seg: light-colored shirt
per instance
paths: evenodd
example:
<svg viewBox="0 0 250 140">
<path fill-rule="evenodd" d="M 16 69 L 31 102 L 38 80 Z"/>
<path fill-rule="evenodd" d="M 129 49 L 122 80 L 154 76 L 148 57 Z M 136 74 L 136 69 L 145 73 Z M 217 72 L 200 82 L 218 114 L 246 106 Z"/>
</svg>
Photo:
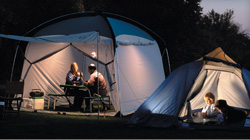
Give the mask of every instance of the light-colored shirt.
<svg viewBox="0 0 250 140">
<path fill-rule="evenodd" d="M 206 105 L 204 108 L 203 106 L 202 113 L 205 113 L 206 111 L 207 115 L 206 118 L 203 120 L 207 122 L 208 121 L 218 121 L 218 115 L 221 113 L 216 109 L 215 108 L 215 104 L 209 104 L 211 105 Z"/>
<path fill-rule="evenodd" d="M 96 71 L 94 72 L 90 75 L 90 77 L 88 81 L 88 86 L 94 87 L 95 82 L 95 78 L 97 77 L 98 74 L 99 82 L 99 94 L 103 96 L 106 95 L 107 91 L 107 87 L 105 79 L 101 73 Z"/>
</svg>

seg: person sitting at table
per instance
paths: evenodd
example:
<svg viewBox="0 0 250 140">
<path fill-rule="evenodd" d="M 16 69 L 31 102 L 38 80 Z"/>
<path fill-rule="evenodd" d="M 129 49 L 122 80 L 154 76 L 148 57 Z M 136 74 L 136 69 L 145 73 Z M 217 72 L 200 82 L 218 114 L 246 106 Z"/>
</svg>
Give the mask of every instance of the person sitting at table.
<svg viewBox="0 0 250 140">
<path fill-rule="evenodd" d="M 83 74 L 79 72 L 78 71 L 78 66 L 76 62 L 73 62 L 70 67 L 70 71 L 67 73 L 66 80 L 66 84 L 72 84 L 73 86 L 74 82 L 79 82 L 77 83 L 82 84 L 83 82 Z"/>
<path fill-rule="evenodd" d="M 88 67 L 88 72 L 90 73 L 90 77 L 88 81 L 84 81 L 83 84 L 84 85 L 88 87 L 91 92 L 91 93 L 93 97 L 93 93 L 94 93 L 98 94 L 98 89 L 97 85 L 98 81 L 95 80 L 99 79 L 99 90 L 99 95 L 104 96 L 107 94 L 107 87 L 105 79 L 101 73 L 96 70 L 96 66 L 94 64 L 90 64 Z"/>
<path fill-rule="evenodd" d="M 67 73 L 66 80 L 66 84 L 70 84 L 72 85 L 76 83 L 77 81 L 78 83 L 78 84 L 82 85 L 83 81 L 83 74 L 79 72 L 78 71 L 78 66 L 76 62 L 73 62 L 70 67 L 70 71 Z M 79 89 L 74 89 L 76 90 L 68 90 L 66 94 L 75 96 L 74 99 L 74 104 L 73 108 L 76 109 L 81 109 L 82 104 L 83 100 L 82 97 L 87 96 L 86 94 L 87 94 L 86 92 L 78 90 Z"/>
</svg>

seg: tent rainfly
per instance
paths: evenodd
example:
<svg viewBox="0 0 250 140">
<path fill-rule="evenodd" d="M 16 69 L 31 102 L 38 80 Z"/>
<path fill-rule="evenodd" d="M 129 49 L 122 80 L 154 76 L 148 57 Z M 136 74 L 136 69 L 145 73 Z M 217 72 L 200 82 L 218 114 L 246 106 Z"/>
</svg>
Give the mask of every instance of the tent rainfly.
<svg viewBox="0 0 250 140">
<path fill-rule="evenodd" d="M 131 117 L 128 123 L 132 125 L 139 125 L 155 127 L 161 127 L 182 126 L 179 121 L 188 117 L 192 117 L 192 112 L 203 109 L 201 108 L 205 106 L 204 95 L 208 92 L 212 92 L 216 96 L 215 100 L 223 99 L 227 101 L 228 105 L 242 110 L 249 111 L 250 109 L 250 73 L 247 69 L 242 68 L 237 64 L 231 58 L 225 54 L 221 48 L 214 49 L 215 50 L 198 60 L 181 66 L 171 73 L 167 78 L 154 92 L 138 109 Z"/>
<path fill-rule="evenodd" d="M 120 112 L 123 116 L 133 113 L 153 92 L 162 82 L 165 78 L 160 48 L 165 48 L 165 42 L 153 32 L 141 24 L 125 17 L 109 13 L 85 12 L 87 13 L 75 13 L 62 16 L 48 21 L 36 27 L 23 36 L 4 35 L 0 35 L 2 37 L 14 39 L 28 42 L 27 46 L 21 43 L 19 47 L 26 47 L 25 58 L 21 78 L 24 82 L 24 98 L 28 98 L 32 89 L 41 89 L 44 93 L 46 107 L 48 100 L 48 94 L 63 94 L 63 90 L 58 85 L 64 84 L 66 76 L 72 62 L 77 62 L 79 66 L 79 71 L 84 72 L 84 79 L 88 80 L 89 76 L 87 70 L 87 66 L 91 63 L 96 64 L 98 69 L 104 76 L 108 85 L 108 93 L 111 97 L 111 101 L 114 107 L 116 112 Z M 65 99 L 62 98 L 57 101 L 60 103 L 67 103 Z"/>
</svg>

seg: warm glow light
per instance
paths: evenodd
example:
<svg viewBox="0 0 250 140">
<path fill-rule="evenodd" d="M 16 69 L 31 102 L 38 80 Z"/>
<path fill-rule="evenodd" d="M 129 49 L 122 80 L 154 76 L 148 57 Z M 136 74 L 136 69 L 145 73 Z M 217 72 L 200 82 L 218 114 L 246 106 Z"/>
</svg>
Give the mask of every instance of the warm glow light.
<svg viewBox="0 0 250 140">
<path fill-rule="evenodd" d="M 92 51 L 94 52 L 91 53 L 93 58 L 96 58 L 97 56 L 96 52 Z"/>
</svg>

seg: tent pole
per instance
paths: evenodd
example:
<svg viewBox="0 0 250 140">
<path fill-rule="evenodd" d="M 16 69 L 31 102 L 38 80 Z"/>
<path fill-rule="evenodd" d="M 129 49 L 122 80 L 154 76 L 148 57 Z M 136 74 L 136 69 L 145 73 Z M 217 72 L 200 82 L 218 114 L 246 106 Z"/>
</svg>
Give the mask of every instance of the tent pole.
<svg viewBox="0 0 250 140">
<path fill-rule="evenodd" d="M 84 54 L 83 59 L 84 59 L 83 66 L 83 77 L 84 75 L 83 79 L 85 82 L 85 73 L 86 69 L 85 71 L 86 67 L 86 56 Z"/>
<path fill-rule="evenodd" d="M 11 77 L 10 76 L 10 81 L 12 81 L 13 74 L 15 62 L 17 54 L 17 53 L 19 46 L 20 45 L 17 45 L 15 54 L 12 66 Z"/>
<path fill-rule="evenodd" d="M 119 72 L 118 59 L 118 55 L 117 46 L 116 49 L 116 57 L 117 55 L 116 60 L 116 65 L 117 69 L 116 67 L 117 71 L 117 76 L 116 74 L 117 78 L 117 82 L 115 83 L 117 83 L 117 87 L 118 99 L 119 109 L 120 113 L 120 117 L 122 117 L 121 112 L 121 104 L 120 100 L 121 96 L 120 98 L 120 93 L 119 80 Z"/>
<path fill-rule="evenodd" d="M 99 47 L 98 49 L 99 45 L 98 47 L 99 39 L 99 31 L 97 31 L 97 77 L 99 77 L 99 49 L 98 51 Z M 99 98 L 98 105 L 98 118 L 99 120 L 100 111 L 100 107 L 99 109 L 100 105 L 100 100 Z M 97 93 L 99 96 L 99 78 L 96 79 L 98 79 L 97 82 Z"/>
<path fill-rule="evenodd" d="M 171 69 L 169 56 L 167 48 L 165 46 L 165 50 L 163 52 L 162 57 L 162 59 L 166 51 L 168 63 L 169 70 L 169 74 L 171 74 Z"/>
<path fill-rule="evenodd" d="M 166 54 L 167 52 L 167 56 L 169 68 L 170 75 L 171 73 L 171 69 L 169 56 L 167 48 L 165 48 Z"/>
</svg>

